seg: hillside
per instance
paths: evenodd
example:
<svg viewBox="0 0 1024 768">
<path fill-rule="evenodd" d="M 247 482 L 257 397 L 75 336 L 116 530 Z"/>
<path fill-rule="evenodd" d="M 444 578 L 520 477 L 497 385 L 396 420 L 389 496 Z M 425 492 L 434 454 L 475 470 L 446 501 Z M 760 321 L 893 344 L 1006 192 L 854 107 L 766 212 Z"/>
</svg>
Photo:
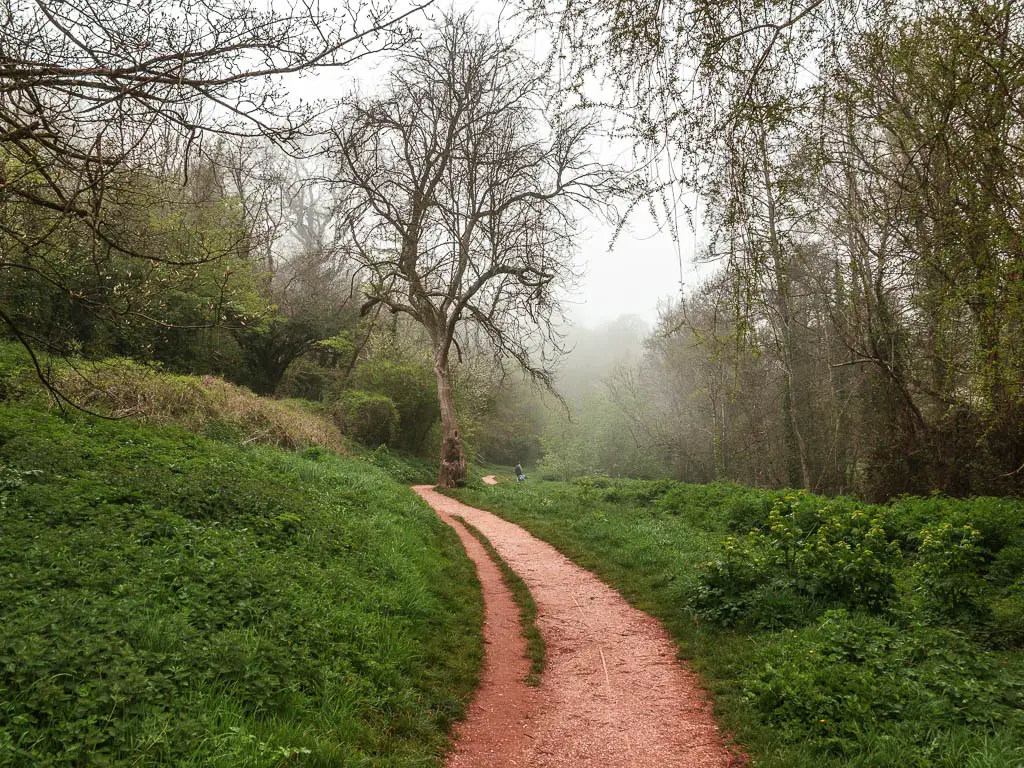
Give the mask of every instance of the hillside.
<svg viewBox="0 0 1024 768">
<path fill-rule="evenodd" d="M 182 428 L 52 413 L 6 403 L 0 409 L 0 765 L 417 766 L 438 764 L 448 726 L 463 710 L 481 659 L 480 600 L 473 570 L 453 535 L 413 493 L 373 466 L 315 448 L 299 453 L 209 439 Z"/>
</svg>

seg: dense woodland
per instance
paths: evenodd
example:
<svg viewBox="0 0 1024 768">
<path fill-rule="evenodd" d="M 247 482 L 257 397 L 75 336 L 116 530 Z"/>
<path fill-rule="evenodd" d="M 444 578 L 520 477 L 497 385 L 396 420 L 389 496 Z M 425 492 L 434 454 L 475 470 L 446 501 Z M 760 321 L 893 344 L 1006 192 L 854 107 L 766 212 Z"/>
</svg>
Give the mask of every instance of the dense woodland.
<svg viewBox="0 0 1024 768">
<path fill-rule="evenodd" d="M 920 4 L 879 3 L 852 8 L 817 2 L 781 21 L 749 7 L 750 48 L 704 50 L 724 67 L 704 77 L 654 69 L 670 83 L 722 89 L 724 113 L 692 108 L 663 117 L 663 124 L 691 130 L 653 137 L 700 166 L 689 170 L 701 194 L 700 214 L 711 232 L 702 257 L 719 266 L 716 275 L 663 311 L 639 361 L 607 375 L 597 397 L 631 438 L 611 451 L 613 456 L 645 455 L 647 475 L 665 473 L 696 482 L 726 477 L 755 485 L 800 487 L 881 498 L 905 492 L 1000 493 L 1019 491 L 1024 473 L 1022 322 L 1022 82 L 1021 11 L 1014 3 L 941 2 Z M 661 37 L 664 26 L 650 28 L 665 58 L 694 50 Z M 615 472 L 609 460 L 590 457 L 592 467 Z M 763 78 L 751 79 L 743 61 L 753 61 Z M 639 56 L 626 43 L 640 44 L 625 37 L 620 57 Z"/>
<path fill-rule="evenodd" d="M 517 44 L 467 16 L 441 15 L 427 27 L 398 7 L 347 18 L 299 11 L 266 15 L 212 3 L 158 3 L 145 14 L 84 0 L 69 4 L 7 2 L 0 117 L 3 186 L 0 195 L 0 317 L 5 335 L 31 350 L 56 402 L 76 406 L 47 371 L 52 360 L 127 357 L 182 372 L 220 375 L 263 395 L 306 399 L 331 412 L 347 434 L 368 444 L 443 457 L 443 485 L 463 481 L 463 442 L 477 458 L 500 463 L 537 462 L 555 476 L 596 473 L 797 487 L 878 498 L 936 490 L 956 495 L 1016 493 L 1024 482 L 1024 259 L 1022 167 L 1024 20 L 1014 2 L 810 3 L 800 11 L 750 3 L 633 8 L 630 22 L 611 4 L 523 9 L 522 29 L 544 24 L 556 42 L 547 68 L 528 61 Z M 698 193 L 688 218 L 708 234 L 699 257 L 714 266 L 707 281 L 662 308 L 654 329 L 639 329 L 628 318 L 600 330 L 571 329 L 559 311 L 574 278 L 573 244 L 587 213 L 628 225 L 628 210 L 645 205 L 677 234 L 688 225 L 679 190 Z M 364 57 L 389 62 L 376 90 L 298 106 L 287 97 L 294 73 L 325 66 L 342 71 Z M 609 129 L 636 146 L 637 172 L 601 163 L 591 149 Z"/>
</svg>

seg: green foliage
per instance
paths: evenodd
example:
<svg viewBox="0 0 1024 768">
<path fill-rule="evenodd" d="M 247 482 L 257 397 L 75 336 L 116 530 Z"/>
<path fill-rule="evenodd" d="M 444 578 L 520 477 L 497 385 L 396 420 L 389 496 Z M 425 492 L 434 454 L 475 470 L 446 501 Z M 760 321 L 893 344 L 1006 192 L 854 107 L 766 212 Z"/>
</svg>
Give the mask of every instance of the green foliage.
<svg viewBox="0 0 1024 768">
<path fill-rule="evenodd" d="M 393 401 L 387 396 L 359 390 L 344 390 L 329 408 L 332 417 L 343 434 L 368 446 L 377 446 L 389 443 L 394 440 L 399 428 L 399 413 Z"/>
<path fill-rule="evenodd" d="M 37 348 L 94 357 L 125 353 L 142 359 L 159 360 L 193 372 L 213 372 L 234 361 L 235 348 L 229 334 L 216 328 L 230 317 L 241 320 L 258 316 L 267 306 L 258 293 L 256 272 L 246 253 L 247 233 L 240 201 L 204 185 L 214 171 L 208 164 L 194 170 L 186 184 L 172 173 L 163 176 L 126 170 L 105 177 L 104 192 L 95 202 L 107 246 L 99 247 L 87 221 L 66 214 L 60 203 L 53 207 L 11 198 L 2 211 L 6 235 L 0 238 L 6 256 L 0 267 L 0 301 L 12 323 L 36 342 Z M 31 177 L 39 159 L 12 155 L 9 142 L 0 153 L 0 161 L 11 185 L 28 184 L 40 193 Z M 63 171 L 51 167 L 47 181 L 58 186 L 78 183 L 74 178 L 61 178 Z"/>
<path fill-rule="evenodd" d="M 680 486 L 670 480 L 619 480 L 611 483 L 604 479 L 603 486 L 605 490 L 603 494 L 603 500 L 617 503 L 630 502 L 639 505 L 651 504 L 657 500 L 667 499 L 667 495 Z"/>
<path fill-rule="evenodd" d="M 435 462 L 390 451 L 386 445 L 381 445 L 366 456 L 365 460 L 382 470 L 395 480 L 403 485 L 424 484 L 431 484 L 435 482 L 437 477 L 437 466 Z"/>
<path fill-rule="evenodd" d="M 371 359 L 363 362 L 355 371 L 352 378 L 352 386 L 356 389 L 374 393 L 387 397 L 393 402 L 399 416 L 398 428 L 392 440 L 388 442 L 391 447 L 414 452 L 421 450 L 434 424 L 440 417 L 436 380 L 431 366 L 423 361 L 398 361 L 387 359 Z"/>
<path fill-rule="evenodd" d="M 0 341 L 0 400 L 11 400 L 20 399 L 38 392 L 41 386 L 28 352 L 20 343 L 13 343 Z M 46 359 L 43 357 L 42 364 L 46 367 Z"/>
<path fill-rule="evenodd" d="M 975 766 L 1014 768 L 1024 764 L 1024 580 L 1021 576 L 1024 502 L 1008 499 L 901 498 L 889 506 L 866 505 L 844 497 L 833 499 L 790 491 L 762 491 L 724 483 L 697 485 L 590 478 L 575 484 L 540 482 L 473 487 L 452 492 L 462 500 L 495 511 L 547 541 L 621 591 L 631 602 L 660 618 L 679 641 L 715 697 L 716 709 L 758 765 L 773 768 L 918 768 Z"/>
<path fill-rule="evenodd" d="M 908 631 L 879 618 L 838 610 L 826 612 L 819 623 L 793 634 L 781 633 L 767 637 L 741 680 L 747 702 L 785 740 L 811 739 L 825 751 L 848 760 L 862 755 L 864 731 L 871 730 L 874 740 L 887 733 L 898 738 L 906 721 L 942 723 L 945 729 L 962 726 L 988 732 L 1005 728 L 1024 729 L 1024 713 L 1013 705 L 1024 697 L 1024 681 L 1006 670 L 994 656 L 981 652 L 960 633 L 935 627 L 924 631 Z M 903 765 L 930 766 L 945 756 L 926 740 L 908 747 L 902 757 Z"/>
<path fill-rule="evenodd" d="M 984 583 L 980 574 L 983 557 L 981 549 L 982 533 L 970 525 L 954 526 L 948 519 L 921 529 L 921 540 L 913 567 L 914 577 L 926 601 L 944 617 L 952 620 L 975 616 L 983 610 L 978 603 L 983 593 Z"/>
<path fill-rule="evenodd" d="M 0 530 L 0 765 L 219 766 L 437 766 L 446 728 L 462 711 L 479 666 L 481 605 L 473 571 L 454 536 L 418 498 L 371 466 L 316 449 L 300 454 L 213 442 L 183 430 L 80 418 L 63 420 L 45 413 L 5 406 L 0 407 Z"/>
<path fill-rule="evenodd" d="M 1001 595 L 995 598 L 989 606 L 991 613 L 991 641 L 994 646 L 1000 648 L 1024 648 L 1024 578 L 1014 584 Z"/>
<path fill-rule="evenodd" d="M 895 596 L 895 575 L 902 553 L 897 545 L 888 541 L 880 520 L 863 510 L 825 505 L 812 510 L 802 509 L 805 493 L 789 493 L 772 505 L 763 529 L 753 529 L 745 536 L 724 538 L 720 557 L 702 564 L 698 583 L 690 597 L 690 606 L 700 617 L 725 626 L 746 623 L 765 628 L 802 624 L 814 616 L 824 604 L 858 607 L 877 612 L 886 607 Z"/>
</svg>

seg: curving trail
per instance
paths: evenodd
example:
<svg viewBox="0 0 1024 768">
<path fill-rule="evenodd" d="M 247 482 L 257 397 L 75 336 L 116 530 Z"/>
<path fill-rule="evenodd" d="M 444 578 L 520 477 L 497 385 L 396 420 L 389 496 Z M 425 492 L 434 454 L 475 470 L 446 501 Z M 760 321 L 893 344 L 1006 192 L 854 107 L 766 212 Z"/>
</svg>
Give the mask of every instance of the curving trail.
<svg viewBox="0 0 1024 768">
<path fill-rule="evenodd" d="M 483 483 L 487 485 L 496 485 L 498 482 L 494 474 L 488 475 L 481 478 Z"/>
<path fill-rule="evenodd" d="M 458 730 L 456 747 L 446 763 L 447 768 L 523 766 L 549 768 L 724 768 L 745 762 L 725 747 L 695 675 L 676 660 L 674 644 L 656 620 L 633 608 L 614 590 L 520 527 L 437 493 L 429 486 L 415 486 L 415 490 L 464 538 L 479 546 L 451 516 L 456 513 L 483 532 L 506 561 L 528 585 L 538 605 L 538 626 L 547 643 L 547 666 L 540 689 L 530 689 L 521 682 L 527 670 L 515 607 L 500 580 L 486 576 L 490 562 L 484 550 L 466 546 L 481 575 L 487 612 L 484 631 L 487 650 L 483 679 L 467 717 Z M 519 640 L 518 651 L 503 645 L 505 631 Z"/>
</svg>

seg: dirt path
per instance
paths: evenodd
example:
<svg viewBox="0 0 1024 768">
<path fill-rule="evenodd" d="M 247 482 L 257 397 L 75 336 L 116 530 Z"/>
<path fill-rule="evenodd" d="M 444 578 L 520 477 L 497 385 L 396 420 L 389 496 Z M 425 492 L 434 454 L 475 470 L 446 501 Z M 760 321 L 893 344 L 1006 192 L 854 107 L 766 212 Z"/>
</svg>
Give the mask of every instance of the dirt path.
<svg viewBox="0 0 1024 768">
<path fill-rule="evenodd" d="M 724 768 L 737 762 L 725 747 L 694 675 L 676 660 L 674 644 L 656 620 L 630 607 L 618 593 L 518 526 L 438 494 L 429 486 L 416 486 L 415 490 L 466 540 L 469 536 L 450 516 L 457 513 L 481 531 L 529 587 L 539 607 L 537 624 L 546 641 L 548 658 L 541 688 L 534 692 L 521 682 L 527 668 L 521 652 L 505 649 L 496 633 L 508 631 L 519 638 L 516 610 L 499 579 L 495 590 L 486 553 L 466 545 L 481 575 L 487 612 L 485 636 L 488 651 L 483 680 L 466 721 L 460 726 L 456 749 L 447 762 L 448 768 L 518 766 L 562 768 Z M 503 669 L 512 666 L 522 670 L 510 674 Z"/>
<path fill-rule="evenodd" d="M 482 482 L 487 485 L 496 485 L 498 482 L 494 474 L 482 477 Z"/>
</svg>

